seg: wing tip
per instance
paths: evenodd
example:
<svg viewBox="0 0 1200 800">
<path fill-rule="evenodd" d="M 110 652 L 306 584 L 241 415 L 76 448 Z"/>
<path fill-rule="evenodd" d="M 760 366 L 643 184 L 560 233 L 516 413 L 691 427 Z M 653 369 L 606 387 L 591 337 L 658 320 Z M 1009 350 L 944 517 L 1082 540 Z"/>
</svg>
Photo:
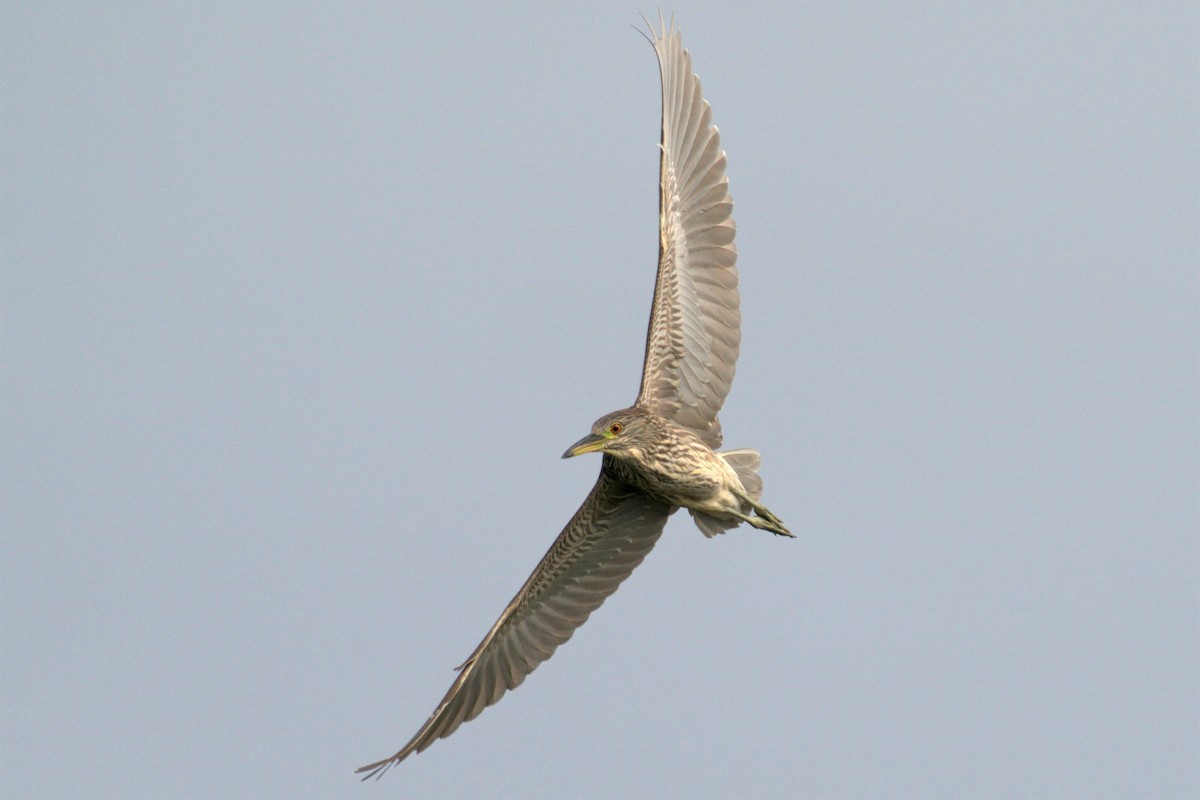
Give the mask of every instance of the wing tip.
<svg viewBox="0 0 1200 800">
<path fill-rule="evenodd" d="M 393 766 L 398 763 L 403 758 L 397 755 L 360 767 L 355 770 L 356 775 L 366 773 L 360 780 L 364 782 L 371 779 L 378 780 Z"/>
<path fill-rule="evenodd" d="M 676 27 L 675 12 L 671 13 L 669 20 L 665 20 L 660 6 L 658 13 L 658 25 L 657 29 L 652 21 L 643 13 L 639 14 L 645 26 L 645 31 L 635 25 L 630 25 L 645 37 L 656 48 L 658 43 L 667 39 L 681 36 L 681 29 Z"/>
<path fill-rule="evenodd" d="M 429 724 L 427 721 L 426 726 L 404 747 L 393 755 L 384 759 L 355 769 L 355 774 L 364 774 L 361 780 L 366 781 L 370 779 L 379 780 L 389 770 L 404 760 L 413 753 L 423 751 L 439 737 L 422 739 Z"/>
</svg>

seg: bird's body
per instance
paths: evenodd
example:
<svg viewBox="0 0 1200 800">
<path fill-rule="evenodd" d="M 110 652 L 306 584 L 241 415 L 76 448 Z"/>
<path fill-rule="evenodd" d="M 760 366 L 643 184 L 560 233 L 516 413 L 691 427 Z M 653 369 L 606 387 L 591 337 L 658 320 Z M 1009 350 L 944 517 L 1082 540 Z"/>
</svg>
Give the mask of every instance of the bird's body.
<svg viewBox="0 0 1200 800">
<path fill-rule="evenodd" d="M 699 524 L 703 520 L 718 526 L 721 530 L 712 530 L 703 523 L 699 527 L 709 536 L 744 522 L 784 535 L 791 535 L 772 514 L 756 502 L 761 493 L 761 483 L 756 474 L 758 460 L 756 450 L 715 452 L 695 433 L 637 404 L 629 408 L 606 415 L 597 420 L 591 433 L 563 455 L 567 457 L 590 451 L 595 443 L 612 442 L 602 449 L 607 456 L 604 467 L 616 478 L 672 508 L 685 507 L 694 514 Z M 608 438 L 615 424 L 621 429 Z"/>
<path fill-rule="evenodd" d="M 459 668 L 458 677 L 428 720 L 404 747 L 390 757 L 357 770 L 375 776 L 454 731 L 519 684 L 561 645 L 643 560 L 661 534 L 668 517 L 681 507 L 687 508 L 706 537 L 721 533 L 744 523 L 784 536 L 792 536 L 781 521 L 760 503 L 759 453 L 752 450 L 717 451 L 723 438 L 717 416 L 732 382 L 740 341 L 740 316 L 732 208 L 719 137 L 678 31 L 659 18 L 660 30 L 648 36 L 658 56 L 663 94 L 660 171 L 659 260 L 639 395 L 631 407 L 602 416 L 563 458 L 590 452 L 603 452 L 600 475 L 591 492 L 477 648 Z"/>
<path fill-rule="evenodd" d="M 653 447 L 632 449 L 627 456 L 613 456 L 613 474 L 648 495 L 669 505 L 713 513 L 742 508 L 735 492 L 745 492 L 734 471 L 692 432 L 674 426 L 667 420 L 647 412 L 654 422 L 661 424 L 660 438 Z"/>
</svg>

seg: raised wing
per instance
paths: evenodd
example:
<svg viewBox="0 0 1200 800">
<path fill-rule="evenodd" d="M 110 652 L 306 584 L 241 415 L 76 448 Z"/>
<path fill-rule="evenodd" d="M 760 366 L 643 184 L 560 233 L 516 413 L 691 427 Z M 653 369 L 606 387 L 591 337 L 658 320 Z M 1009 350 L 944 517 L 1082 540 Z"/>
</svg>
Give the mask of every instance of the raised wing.
<svg viewBox="0 0 1200 800">
<path fill-rule="evenodd" d="M 393 756 L 356 770 L 367 778 L 379 776 L 414 752 L 421 752 L 439 738 L 443 738 L 499 700 L 507 690 L 514 689 L 576 631 L 647 555 L 662 533 L 667 518 L 674 509 L 652 499 L 611 476 L 610 456 L 605 455 L 600 477 L 589 495 L 478 647 L 458 669 L 458 677 L 431 716 L 411 740 Z"/>
<path fill-rule="evenodd" d="M 663 98 L 660 167 L 660 242 L 659 265 L 649 325 L 641 387 L 637 402 L 693 431 L 715 450 L 723 440 L 717 416 L 730 389 L 740 344 L 740 313 L 732 205 L 717 128 L 711 124 L 711 112 L 678 30 L 665 28 L 660 14 L 660 30 L 652 41 L 659 60 Z"/>
</svg>

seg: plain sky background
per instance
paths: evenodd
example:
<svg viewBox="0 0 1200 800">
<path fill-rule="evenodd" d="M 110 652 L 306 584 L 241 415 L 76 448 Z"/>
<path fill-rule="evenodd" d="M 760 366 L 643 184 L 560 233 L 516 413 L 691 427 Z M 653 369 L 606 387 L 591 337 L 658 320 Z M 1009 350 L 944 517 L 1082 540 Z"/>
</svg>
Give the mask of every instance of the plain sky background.
<svg viewBox="0 0 1200 800">
<path fill-rule="evenodd" d="M 655 268 L 659 91 L 653 51 L 632 28 L 654 5 L 6 3 L 2 17 L 3 505 L 0 795 L 7 798 L 690 797 L 951 798 L 1200 797 L 1200 10 L 1195 3 L 680 3 L 675 10 L 727 148 L 742 275 L 745 344 L 724 420 L 727 445 L 762 449 L 767 502 L 800 536 L 793 542 L 747 528 L 707 541 L 681 513 L 646 562 L 558 655 L 497 706 L 374 784 L 358 785 L 352 769 L 393 752 L 412 735 L 593 483 L 599 458 L 559 459 L 597 416 L 634 400 Z"/>
</svg>

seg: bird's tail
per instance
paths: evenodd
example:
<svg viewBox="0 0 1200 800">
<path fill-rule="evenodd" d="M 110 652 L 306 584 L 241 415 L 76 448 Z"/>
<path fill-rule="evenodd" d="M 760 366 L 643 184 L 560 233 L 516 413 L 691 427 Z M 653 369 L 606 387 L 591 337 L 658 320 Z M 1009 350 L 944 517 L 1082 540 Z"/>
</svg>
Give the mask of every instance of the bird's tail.
<svg viewBox="0 0 1200 800">
<path fill-rule="evenodd" d="M 758 451 L 751 449 L 739 449 L 716 453 L 729 464 L 737 475 L 745 491 L 753 500 L 757 501 L 762 497 L 763 484 L 757 470 L 761 467 L 761 457 Z"/>
<path fill-rule="evenodd" d="M 716 453 L 734 470 L 748 496 L 756 501 L 762 496 L 762 480 L 757 471 L 761 465 L 761 458 L 757 450 L 750 449 L 740 449 Z M 706 537 L 711 537 L 725 532 L 739 525 L 741 521 L 733 517 L 721 518 L 701 512 L 692 511 L 691 513 L 698 527 Z M 747 505 L 743 510 L 747 513 L 752 509 Z"/>
</svg>

